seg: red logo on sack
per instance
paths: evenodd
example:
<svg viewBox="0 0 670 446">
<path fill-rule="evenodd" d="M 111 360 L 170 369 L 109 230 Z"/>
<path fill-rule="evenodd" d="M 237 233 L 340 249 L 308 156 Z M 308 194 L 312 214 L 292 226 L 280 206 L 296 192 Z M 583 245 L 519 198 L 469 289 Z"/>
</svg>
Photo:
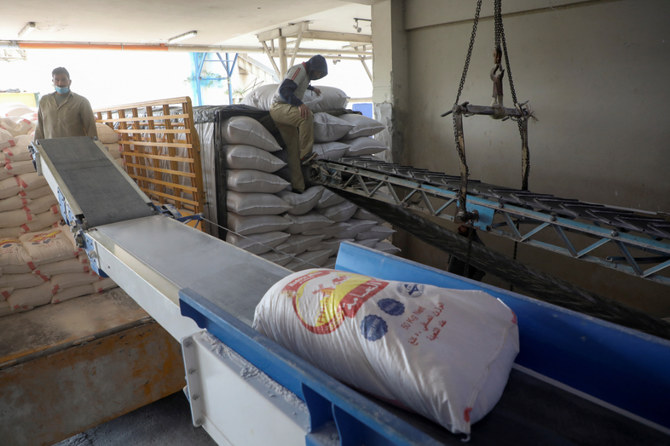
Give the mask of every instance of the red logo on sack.
<svg viewBox="0 0 670 446">
<path fill-rule="evenodd" d="M 387 282 L 355 274 L 341 273 L 334 273 L 330 271 L 313 271 L 297 278 L 286 285 L 283 290 L 292 301 L 293 309 L 304 327 L 314 334 L 328 334 L 333 332 L 342 324 L 346 317 L 353 318 L 364 303 L 385 288 L 389 284 Z M 300 310 L 300 299 L 315 299 L 311 296 L 304 296 L 307 292 L 304 285 L 311 280 L 331 274 L 338 274 L 331 280 L 332 286 L 326 287 L 322 285 L 311 294 L 318 294 L 320 308 L 314 324 L 306 319 Z"/>
<path fill-rule="evenodd" d="M 42 244 L 49 244 L 61 231 L 58 229 L 53 231 L 45 232 L 40 233 L 32 237 L 28 240 L 30 243 L 35 245 Z"/>
</svg>

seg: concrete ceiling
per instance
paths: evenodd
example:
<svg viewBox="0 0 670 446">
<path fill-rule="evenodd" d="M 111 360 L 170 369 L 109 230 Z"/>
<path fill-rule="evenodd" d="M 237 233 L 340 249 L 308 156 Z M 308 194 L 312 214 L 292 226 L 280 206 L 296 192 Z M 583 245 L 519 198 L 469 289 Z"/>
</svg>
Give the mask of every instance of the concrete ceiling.
<svg viewBox="0 0 670 446">
<path fill-rule="evenodd" d="M 255 34 L 304 21 L 309 21 L 311 30 L 357 33 L 354 27 L 354 18 L 370 19 L 370 5 L 373 0 L 192 0 L 185 1 L 165 0 L 69 0 L 62 3 L 44 0 L 22 0 L 14 2 L 0 13 L 0 44 L 11 45 L 23 42 L 96 43 L 132 44 L 151 45 L 166 44 L 169 38 L 194 29 L 198 35 L 179 44 L 203 46 L 246 45 L 260 46 Z M 35 22 L 34 31 L 19 37 L 18 32 L 29 22 Z M 362 21 L 360 34 L 371 35 L 370 22 Z M 301 46 L 309 46 L 309 42 L 304 41 Z"/>
</svg>

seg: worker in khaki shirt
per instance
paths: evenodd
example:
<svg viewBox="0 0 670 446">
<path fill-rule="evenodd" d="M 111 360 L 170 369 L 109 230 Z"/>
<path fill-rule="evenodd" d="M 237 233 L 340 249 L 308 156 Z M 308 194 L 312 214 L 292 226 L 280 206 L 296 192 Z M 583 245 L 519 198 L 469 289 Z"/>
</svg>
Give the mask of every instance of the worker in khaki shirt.
<svg viewBox="0 0 670 446">
<path fill-rule="evenodd" d="M 52 80 L 56 91 L 41 98 L 38 113 L 38 123 L 35 133 L 35 140 L 76 136 L 84 136 L 97 137 L 96 122 L 89 101 L 84 97 L 70 91 L 71 80 L 68 71 L 61 66 L 52 70 Z"/>
</svg>

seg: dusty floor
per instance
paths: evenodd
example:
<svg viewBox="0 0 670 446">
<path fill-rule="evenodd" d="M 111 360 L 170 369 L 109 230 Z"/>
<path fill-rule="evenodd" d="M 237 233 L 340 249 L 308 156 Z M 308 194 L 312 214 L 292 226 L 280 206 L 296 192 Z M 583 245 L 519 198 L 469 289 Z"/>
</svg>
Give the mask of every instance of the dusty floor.
<svg viewBox="0 0 670 446">
<path fill-rule="evenodd" d="M 151 445 L 170 446 L 212 446 L 216 444 L 202 428 L 196 428 L 192 425 L 189 405 L 186 398 L 182 392 L 178 392 L 170 396 L 111 421 L 74 436 L 56 444 L 55 446 L 147 446 Z"/>
</svg>

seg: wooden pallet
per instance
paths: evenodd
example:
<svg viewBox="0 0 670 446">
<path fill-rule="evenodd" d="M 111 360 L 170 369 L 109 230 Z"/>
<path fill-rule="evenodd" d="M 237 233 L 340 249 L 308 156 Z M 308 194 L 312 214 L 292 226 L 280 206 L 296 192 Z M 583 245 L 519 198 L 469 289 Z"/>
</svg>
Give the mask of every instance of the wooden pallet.
<svg viewBox="0 0 670 446">
<path fill-rule="evenodd" d="M 199 140 L 194 126 L 192 105 L 190 97 L 179 97 L 97 109 L 95 111 L 96 121 L 109 126 L 119 134 L 124 168 L 146 194 L 157 204 L 172 204 L 185 215 L 202 213 L 205 200 L 202 175 Z"/>
</svg>

